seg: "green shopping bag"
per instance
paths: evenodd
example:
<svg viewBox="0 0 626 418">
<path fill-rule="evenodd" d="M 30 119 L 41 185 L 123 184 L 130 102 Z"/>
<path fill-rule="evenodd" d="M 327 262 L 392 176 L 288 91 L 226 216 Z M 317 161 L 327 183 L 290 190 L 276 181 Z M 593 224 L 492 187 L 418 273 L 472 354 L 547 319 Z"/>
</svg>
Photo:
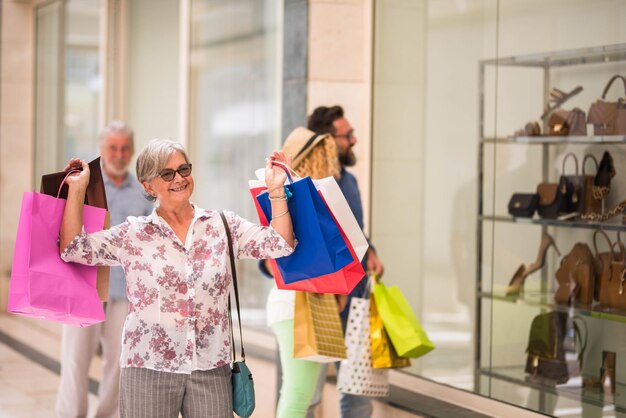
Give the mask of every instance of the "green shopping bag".
<svg viewBox="0 0 626 418">
<path fill-rule="evenodd" d="M 398 355 L 405 357 L 417 358 L 422 356 L 434 349 L 434 345 L 430 340 L 426 334 L 405 298 L 397 286 L 387 287 L 380 281 L 375 279 L 374 290 L 373 294 L 376 306 L 381 317 L 386 331 Z"/>
</svg>

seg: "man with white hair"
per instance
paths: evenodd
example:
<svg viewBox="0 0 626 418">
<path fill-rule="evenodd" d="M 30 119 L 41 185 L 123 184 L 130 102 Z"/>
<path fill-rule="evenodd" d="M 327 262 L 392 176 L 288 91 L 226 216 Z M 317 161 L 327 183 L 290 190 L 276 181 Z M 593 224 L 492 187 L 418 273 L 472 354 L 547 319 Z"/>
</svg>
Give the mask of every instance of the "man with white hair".
<svg viewBox="0 0 626 418">
<path fill-rule="evenodd" d="M 121 345 L 123 324 L 128 310 L 128 301 L 126 297 L 126 282 L 122 267 L 112 267 L 110 271 L 109 292 L 109 299 L 105 306 L 106 321 L 86 328 L 81 328 L 65 325 L 63 329 L 61 356 L 61 373 L 56 405 L 57 416 L 61 418 L 80 418 L 88 416 L 89 367 L 100 343 L 102 349 L 102 374 L 98 391 L 98 403 L 94 418 L 119 417 L 119 390 Z M 153 209 L 153 205 L 143 197 L 143 189 L 135 177 L 128 170 L 134 151 L 133 131 L 125 124 L 117 120 L 108 124 L 100 133 L 100 150 L 103 176 L 112 226 L 124 222 L 128 216 L 140 216 L 149 215 Z"/>
</svg>

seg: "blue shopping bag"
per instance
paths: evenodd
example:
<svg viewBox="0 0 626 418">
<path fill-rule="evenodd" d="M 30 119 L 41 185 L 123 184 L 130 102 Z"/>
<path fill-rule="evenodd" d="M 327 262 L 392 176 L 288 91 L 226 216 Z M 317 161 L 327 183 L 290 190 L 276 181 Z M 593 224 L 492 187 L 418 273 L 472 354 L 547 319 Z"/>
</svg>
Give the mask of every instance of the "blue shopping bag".
<svg viewBox="0 0 626 418">
<path fill-rule="evenodd" d="M 287 202 L 291 217 L 295 234 L 298 244 L 294 252 L 289 256 L 280 258 L 276 260 L 283 279 L 285 283 L 292 283 L 337 272 L 355 260 L 330 211 L 310 178 L 306 177 L 297 180 L 286 186 L 291 195 Z M 266 218 L 271 220 L 271 204 L 268 193 L 261 193 L 256 198 Z"/>
</svg>

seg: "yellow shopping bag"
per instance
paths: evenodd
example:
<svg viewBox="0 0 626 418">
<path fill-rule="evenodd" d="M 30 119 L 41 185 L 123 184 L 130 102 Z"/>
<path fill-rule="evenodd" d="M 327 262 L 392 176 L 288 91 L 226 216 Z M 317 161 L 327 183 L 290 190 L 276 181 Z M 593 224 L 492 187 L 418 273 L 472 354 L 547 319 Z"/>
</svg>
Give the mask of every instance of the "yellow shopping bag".
<svg viewBox="0 0 626 418">
<path fill-rule="evenodd" d="M 377 310 L 375 300 L 375 296 L 372 294 L 369 301 L 370 313 L 370 335 L 372 354 L 372 368 L 400 368 L 407 367 L 411 365 L 409 358 L 405 357 L 400 357 L 389 340 L 387 333 L 384 328 L 383 322 Z"/>
<path fill-rule="evenodd" d="M 342 328 L 335 296 L 331 294 L 322 294 L 296 291 L 296 295 L 294 315 L 294 358 L 324 363 L 339 361 L 346 358 L 346 350 Z"/>
</svg>

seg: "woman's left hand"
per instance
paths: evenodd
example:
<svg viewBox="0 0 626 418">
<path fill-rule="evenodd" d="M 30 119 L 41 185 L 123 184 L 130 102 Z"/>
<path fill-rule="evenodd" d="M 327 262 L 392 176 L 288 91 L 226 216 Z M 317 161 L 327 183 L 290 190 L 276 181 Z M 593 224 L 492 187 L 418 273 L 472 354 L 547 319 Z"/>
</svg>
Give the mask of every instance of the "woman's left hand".
<svg viewBox="0 0 626 418">
<path fill-rule="evenodd" d="M 292 158 L 290 157 L 286 157 L 283 152 L 275 151 L 267 158 L 265 170 L 265 182 L 270 192 L 283 186 L 287 178 L 287 176 L 283 168 L 273 165 L 272 162 L 279 162 L 291 168 Z"/>
</svg>

